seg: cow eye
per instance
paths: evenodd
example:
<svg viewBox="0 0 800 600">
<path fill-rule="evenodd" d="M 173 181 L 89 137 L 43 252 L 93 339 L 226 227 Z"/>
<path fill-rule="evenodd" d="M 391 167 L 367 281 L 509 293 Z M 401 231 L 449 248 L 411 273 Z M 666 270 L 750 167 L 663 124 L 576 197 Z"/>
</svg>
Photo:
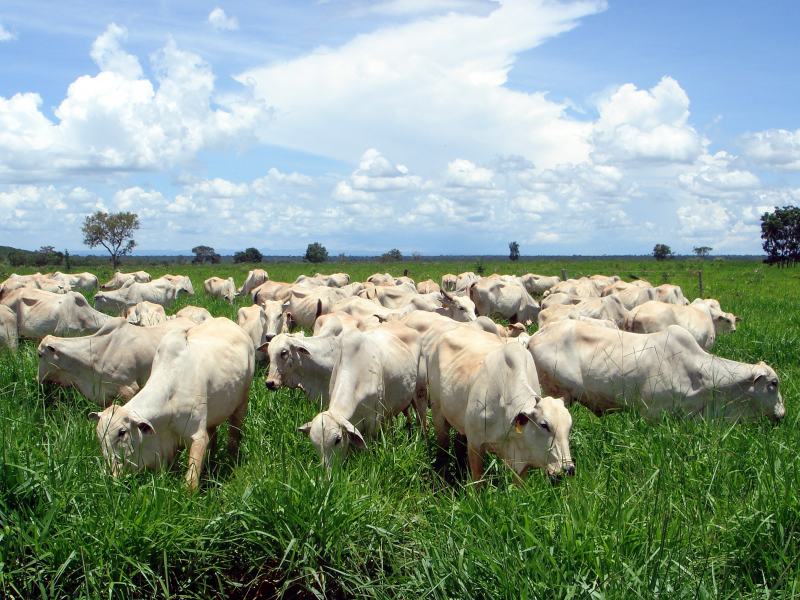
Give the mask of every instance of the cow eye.
<svg viewBox="0 0 800 600">
<path fill-rule="evenodd" d="M 122 438 L 127 433 L 127 429 L 123 428 L 121 428 L 118 432 L 118 438 Z"/>
<path fill-rule="evenodd" d="M 280 354 L 281 358 L 287 358 L 289 354 L 288 350 L 284 349 L 285 350 L 282 350 Z"/>
<path fill-rule="evenodd" d="M 551 430 L 549 425 L 548 422 L 544 421 L 543 421 L 539 423 L 540 427 L 544 430 L 550 432 Z"/>
<path fill-rule="evenodd" d="M 335 438 L 334 445 L 337 445 L 341 443 L 342 439 L 341 435 L 340 435 Z"/>
</svg>

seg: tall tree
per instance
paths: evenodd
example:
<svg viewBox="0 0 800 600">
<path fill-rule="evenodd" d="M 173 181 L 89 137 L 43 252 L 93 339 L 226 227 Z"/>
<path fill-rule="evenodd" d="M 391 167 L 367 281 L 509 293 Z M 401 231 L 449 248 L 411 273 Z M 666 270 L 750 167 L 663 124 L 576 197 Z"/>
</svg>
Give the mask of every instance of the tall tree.
<svg viewBox="0 0 800 600">
<path fill-rule="evenodd" d="M 511 261 L 515 261 L 519 260 L 520 256 L 520 250 L 519 243 L 515 241 L 509 242 L 509 258 Z"/>
<path fill-rule="evenodd" d="M 139 218 L 135 213 L 127 212 L 109 213 L 102 211 L 98 211 L 86 217 L 82 229 L 84 237 L 83 243 L 90 247 L 103 246 L 110 254 L 113 268 L 117 269 L 121 257 L 130 254 L 137 244 L 133 238 L 134 232 L 139 229 Z"/>
<path fill-rule="evenodd" d="M 203 264 L 207 262 L 214 264 L 218 264 L 221 260 L 220 255 L 216 253 L 213 247 L 202 245 L 192 248 L 192 252 L 196 255 L 192 260 L 192 264 Z"/>
<path fill-rule="evenodd" d="M 712 247 L 704 246 L 700 246 L 692 248 L 696 256 L 701 257 L 707 257 L 713 249 Z"/>
<path fill-rule="evenodd" d="M 253 247 L 249 247 L 242 251 L 234 253 L 234 263 L 259 263 L 263 261 L 263 256 L 261 252 L 257 249 Z"/>
<path fill-rule="evenodd" d="M 769 264 L 778 264 L 782 266 L 793 265 L 800 259 L 800 207 L 792 206 L 785 206 L 782 208 L 776 207 L 772 213 L 766 212 L 761 216 L 761 236 L 763 241 L 762 246 L 767 255 L 765 262 Z"/>
<path fill-rule="evenodd" d="M 326 262 L 328 256 L 328 252 L 326 248 L 318 242 L 308 244 L 304 259 L 309 262 L 316 263 Z"/>
<path fill-rule="evenodd" d="M 653 251 L 653 256 L 658 260 L 664 260 L 673 256 L 673 253 L 669 245 L 664 244 L 655 244 Z"/>
</svg>

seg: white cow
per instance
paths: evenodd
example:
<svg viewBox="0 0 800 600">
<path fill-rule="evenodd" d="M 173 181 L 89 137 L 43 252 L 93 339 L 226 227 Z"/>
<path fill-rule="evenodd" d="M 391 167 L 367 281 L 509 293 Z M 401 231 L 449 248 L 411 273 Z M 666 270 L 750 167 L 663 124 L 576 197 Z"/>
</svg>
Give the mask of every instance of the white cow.
<svg viewBox="0 0 800 600">
<path fill-rule="evenodd" d="M 778 378 L 774 371 L 763 362 L 753 365 L 720 358 L 704 351 L 687 330 L 672 324 L 665 331 L 649 334 L 639 334 L 612 330 L 573 320 L 564 320 L 548 325 L 531 337 L 528 347 L 534 359 L 543 389 L 579 401 L 598 414 L 611 410 L 631 408 L 649 419 L 658 419 L 663 412 L 674 412 L 692 416 L 717 416 L 729 419 L 750 419 L 765 415 L 777 421 L 785 416 L 785 407 L 778 389 Z"/>
<path fill-rule="evenodd" d="M 517 474 L 522 477 L 530 467 L 546 469 L 550 477 L 557 477 L 563 472 L 572 475 L 575 471 L 569 448 L 569 437 L 572 424 L 571 416 L 560 399 L 541 396 L 533 360 L 520 344 L 508 344 L 491 334 L 466 326 L 459 326 L 440 335 L 432 353 L 426 356 L 429 394 L 440 452 L 440 464 L 449 445 L 449 428 L 453 427 L 467 438 L 469 462 L 473 481 L 480 481 L 483 476 L 483 456 L 488 451 L 493 452 Z"/>
<path fill-rule="evenodd" d="M 39 362 L 38 371 L 38 383 L 50 382 L 67 387 L 75 387 L 90 400 L 106 406 L 116 398 L 129 400 L 142 388 L 149 378 L 157 347 L 165 335 L 171 331 L 186 331 L 197 324 L 185 319 L 171 320 L 159 325 L 150 327 L 137 327 L 120 318 L 111 318 L 95 333 L 89 336 L 67 338 L 48 335 L 44 337 L 38 347 Z"/>
<path fill-rule="evenodd" d="M 463 272 L 457 276 L 454 291 L 457 295 L 466 295 L 471 284 L 477 282 L 480 278 L 473 272 Z"/>
<path fill-rule="evenodd" d="M 166 321 L 167 317 L 163 306 L 147 301 L 145 301 L 128 308 L 122 316 L 126 318 L 129 323 L 136 325 L 147 327 L 157 325 Z"/>
<path fill-rule="evenodd" d="M 17 317 L 15 311 L 4 305 L 0 305 L 0 349 L 5 348 L 16 349 L 18 345 L 18 336 Z"/>
<path fill-rule="evenodd" d="M 294 284 L 272 281 L 267 281 L 251 291 L 251 294 L 254 304 L 262 304 L 267 301 L 274 300 L 281 302 L 285 302 L 289 300 Z"/>
<path fill-rule="evenodd" d="M 150 378 L 142 389 L 124 406 L 112 405 L 100 413 L 90 413 L 90 418 L 97 421 L 96 431 L 103 453 L 115 477 L 127 469 L 155 468 L 171 462 L 180 446 L 188 447 L 188 465 L 186 480 L 191 489 L 197 489 L 206 449 L 218 426 L 227 419 L 229 423 L 228 449 L 232 456 L 237 456 L 243 422 L 247 412 L 248 394 L 254 372 L 254 352 L 251 340 L 242 329 L 228 319 L 217 318 L 196 326 L 186 332 L 174 331 L 164 336 L 157 349 Z"/>
<path fill-rule="evenodd" d="M 267 322 L 264 310 L 261 306 L 257 305 L 250 305 L 252 306 L 240 308 L 237 313 L 237 323 L 248 335 L 251 339 L 255 352 L 255 358 L 257 362 L 262 362 L 267 359 L 265 353 L 259 350 L 267 341 L 265 333 Z"/>
<path fill-rule="evenodd" d="M 267 389 L 274 390 L 285 387 L 302 389 L 309 399 L 319 402 L 321 407 L 327 407 L 329 400 L 329 389 L 331 376 L 340 352 L 339 338 L 331 335 L 308 337 L 296 334 L 278 334 L 266 347 L 262 346 L 261 350 L 267 352 L 269 357 L 269 370 L 265 381 Z"/>
<path fill-rule="evenodd" d="M 545 276 L 529 273 L 518 278 L 531 296 L 540 296 L 557 284 L 562 280 L 557 276 Z"/>
<path fill-rule="evenodd" d="M 656 287 L 630 286 L 619 292 L 612 294 L 620 299 L 626 309 L 631 310 L 635 307 L 650 301 L 656 301 L 678 305 L 688 305 L 688 301 L 685 297 L 680 287 L 669 284 L 663 284 Z"/>
<path fill-rule="evenodd" d="M 614 295 L 605 297 L 586 298 L 575 304 L 555 305 L 542 310 L 538 316 L 538 324 L 540 328 L 555 321 L 563 319 L 574 319 L 578 317 L 588 317 L 593 319 L 608 320 L 614 323 L 617 328 L 623 328 L 629 313 L 618 298 Z"/>
<path fill-rule="evenodd" d="M 150 274 L 144 271 L 138 271 L 130 273 L 124 273 L 117 271 L 109 282 L 103 284 L 100 288 L 100 290 L 105 291 L 117 290 L 127 283 L 132 282 L 146 283 L 151 281 L 151 277 Z"/>
<path fill-rule="evenodd" d="M 369 331 L 347 330 L 342 334 L 340 356 L 335 365 L 330 385 L 330 402 L 327 409 L 316 415 L 313 420 L 301 426 L 299 430 L 308 435 L 320 454 L 324 466 L 330 468 L 336 459 L 341 460 L 346 456 L 350 446 L 365 448 L 364 437 L 373 437 L 384 422 L 408 408 L 414 402 L 417 383 L 419 352 L 415 353 L 391 330 L 380 327 Z"/>
<path fill-rule="evenodd" d="M 93 273 L 85 272 L 74 274 L 67 274 L 56 271 L 53 275 L 53 279 L 58 279 L 63 281 L 69 289 L 84 292 L 90 292 L 98 288 L 99 282 L 97 278 Z"/>
<path fill-rule="evenodd" d="M 254 289 L 269 280 L 268 272 L 262 269 L 255 269 L 249 271 L 245 280 L 241 288 L 237 291 L 237 295 L 240 296 L 250 295 Z"/>
<path fill-rule="evenodd" d="M 179 289 L 169 280 L 164 278 L 160 278 L 148 283 L 142 283 L 130 281 L 119 289 L 95 294 L 95 305 L 99 310 L 120 315 L 129 307 L 144 301 L 150 302 L 167 307 L 171 306 L 175 300 Z"/>
<path fill-rule="evenodd" d="M 190 277 L 183 275 L 177 275 L 165 274 L 159 279 L 165 279 L 171 283 L 176 289 L 176 296 L 181 292 L 185 292 L 189 295 L 194 295 L 194 290 Z"/>
<path fill-rule="evenodd" d="M 441 287 L 435 282 L 431 279 L 427 279 L 416 284 L 417 290 L 420 294 L 437 293 L 441 291 Z"/>
<path fill-rule="evenodd" d="M 520 322 L 526 324 L 536 321 L 540 308 L 538 304 L 519 282 L 500 279 L 484 278 L 470 285 L 468 292 L 469 297 L 475 304 L 477 314 L 488 316 L 497 314 L 504 318 L 508 319 L 513 323 Z"/>
<path fill-rule="evenodd" d="M 187 318 L 199 324 L 213 317 L 207 309 L 191 305 L 187 305 L 175 313 L 175 314 L 172 318 Z"/>
<path fill-rule="evenodd" d="M 638 306 L 631 310 L 624 324 L 626 330 L 637 333 L 651 333 L 664 330 L 670 325 L 678 325 L 689 331 L 701 347 L 708 351 L 713 346 L 718 335 L 736 330 L 736 318 L 733 314 L 724 312 L 719 309 L 719 303 L 712 299 L 705 300 L 697 298 L 688 306 L 678 305 L 655 301 L 650 301 Z"/>
<path fill-rule="evenodd" d="M 454 292 L 456 288 L 457 280 L 457 276 L 449 273 L 442 276 L 441 281 L 441 289 L 450 292 Z"/>
<path fill-rule="evenodd" d="M 220 298 L 232 304 L 237 293 L 234 279 L 231 277 L 224 279 L 215 276 L 209 278 L 204 281 L 204 289 L 207 295 L 217 298 Z"/>
<path fill-rule="evenodd" d="M 40 339 L 47 335 L 74 336 L 92 334 L 101 328 L 110 317 L 92 308 L 84 297 L 79 292 L 69 292 L 63 295 L 31 288 L 21 288 L 4 297 L 2 303 L 16 311 L 18 332 L 19 336 L 32 339 Z"/>
</svg>

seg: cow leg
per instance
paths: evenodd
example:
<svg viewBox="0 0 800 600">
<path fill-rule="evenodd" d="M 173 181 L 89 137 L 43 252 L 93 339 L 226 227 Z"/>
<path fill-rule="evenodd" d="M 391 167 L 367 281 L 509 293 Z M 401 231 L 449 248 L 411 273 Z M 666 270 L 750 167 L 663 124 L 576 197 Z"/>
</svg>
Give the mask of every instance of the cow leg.
<svg viewBox="0 0 800 600">
<path fill-rule="evenodd" d="M 436 469 L 444 474 L 446 469 L 449 446 L 449 425 L 443 415 L 434 405 L 432 413 L 434 426 L 436 434 L 437 446 L 437 451 L 434 464 Z"/>
<path fill-rule="evenodd" d="M 208 447 L 209 437 L 207 429 L 203 428 L 201 432 L 192 437 L 192 441 L 189 450 L 188 469 L 186 475 L 186 481 L 191 490 L 196 490 L 199 485 L 199 480 L 205 453 Z"/>
<path fill-rule="evenodd" d="M 482 485 L 483 481 L 483 466 L 484 462 L 481 450 L 468 443 L 468 453 L 470 470 L 473 482 L 478 486 Z"/>
<path fill-rule="evenodd" d="M 411 407 L 409 404 L 402 412 L 406 421 L 406 428 L 408 436 L 411 437 L 413 434 L 411 419 Z"/>
<path fill-rule="evenodd" d="M 419 384 L 415 390 L 415 394 L 413 404 L 416 412 L 420 427 L 424 437 L 427 438 L 427 413 L 428 407 L 427 390 L 424 384 Z"/>
<path fill-rule="evenodd" d="M 234 412 L 229 418 L 229 427 L 228 450 L 229 454 L 234 461 L 238 461 L 240 443 L 242 434 L 242 430 L 244 419 L 246 415 L 248 406 L 248 398 L 246 393 L 244 399 Z"/>
<path fill-rule="evenodd" d="M 215 454 L 217 446 L 217 427 L 215 426 L 207 429 L 209 438 L 208 451 L 209 458 Z"/>
</svg>

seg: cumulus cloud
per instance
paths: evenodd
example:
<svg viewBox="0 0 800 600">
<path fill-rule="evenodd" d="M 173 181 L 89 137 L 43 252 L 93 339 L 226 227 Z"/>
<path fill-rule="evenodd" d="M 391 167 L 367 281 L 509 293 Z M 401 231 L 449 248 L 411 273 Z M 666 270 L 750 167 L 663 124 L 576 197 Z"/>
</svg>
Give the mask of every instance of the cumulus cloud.
<svg viewBox="0 0 800 600">
<path fill-rule="evenodd" d="M 745 135 L 742 140 L 745 155 L 757 164 L 777 169 L 800 170 L 800 129 L 792 131 L 781 129 L 771 129 Z"/>
<path fill-rule="evenodd" d="M 724 151 L 720 151 L 713 155 L 705 154 L 699 157 L 695 166 L 686 172 L 679 175 L 679 181 L 689 190 L 699 195 L 719 196 L 757 188 L 760 184 L 758 177 L 750 171 L 735 167 L 736 157 Z"/>
<path fill-rule="evenodd" d="M 592 137 L 595 158 L 602 162 L 649 161 L 690 163 L 702 153 L 706 142 L 689 123 L 689 97 L 676 80 L 670 77 L 664 77 L 650 90 L 641 90 L 631 83 L 621 86 L 598 103 L 599 118 L 595 124 Z"/>
<path fill-rule="evenodd" d="M 567 114 L 567 104 L 549 99 L 541 92 L 526 93 L 505 87 L 517 55 L 575 27 L 580 19 L 606 8 L 603 0 L 562 3 L 521 0 L 506 0 L 486 15 L 456 14 L 438 15 L 360 35 L 337 48 L 320 48 L 296 58 L 245 71 L 236 77 L 275 109 L 275 120 L 262 138 L 270 143 L 345 160 L 380 141 L 381 150 L 392 156 L 413 157 L 436 170 L 443 167 L 441 152 L 442 147 L 475 149 L 473 160 L 488 160 L 499 154 L 521 154 L 544 166 L 585 160 L 590 149 L 586 138 L 592 125 L 572 120 Z"/>
<path fill-rule="evenodd" d="M 389 190 L 405 190 L 418 187 L 421 181 L 420 177 L 409 174 L 409 170 L 405 165 L 392 163 L 376 149 L 370 148 L 363 153 L 357 169 L 351 174 L 351 183 L 353 188 L 360 190 L 382 191 Z"/>
<path fill-rule="evenodd" d="M 231 31 L 239 29 L 239 23 L 237 17 L 228 16 L 223 9 L 219 7 L 215 7 L 208 15 L 208 22 L 216 31 Z"/>
<path fill-rule="evenodd" d="M 0 23 L 0 42 L 4 42 L 11 41 L 16 39 L 16 35 L 4 27 L 2 23 Z"/>
<path fill-rule="evenodd" d="M 367 2 L 365 6 L 357 8 L 354 12 L 358 14 L 373 14 L 389 16 L 406 16 L 432 13 L 465 12 L 482 13 L 497 8 L 497 3 L 493 0 L 438 0 L 434 2 L 427 0 L 384 0 Z"/>
<path fill-rule="evenodd" d="M 465 159 L 457 159 L 448 163 L 446 176 L 448 184 L 455 187 L 476 188 L 493 188 L 493 171 L 487 168 L 477 166 L 475 163 Z"/>
<path fill-rule="evenodd" d="M 69 172 L 159 170 L 190 160 L 202 149 L 230 143 L 242 143 L 252 138 L 252 132 L 267 122 L 268 108 L 245 95 L 214 96 L 214 74 L 210 66 L 197 55 L 180 49 L 172 39 L 150 59 L 156 80 L 145 79 L 138 59 L 123 49 L 127 31 L 113 23 L 94 42 L 90 55 L 101 70 L 95 75 L 83 75 L 70 84 L 65 98 L 55 109 L 56 122 L 52 122 L 41 110 L 42 98 L 36 93 L 16 94 L 10 98 L 0 97 L 0 180 L 15 181 L 56 177 Z"/>
</svg>

